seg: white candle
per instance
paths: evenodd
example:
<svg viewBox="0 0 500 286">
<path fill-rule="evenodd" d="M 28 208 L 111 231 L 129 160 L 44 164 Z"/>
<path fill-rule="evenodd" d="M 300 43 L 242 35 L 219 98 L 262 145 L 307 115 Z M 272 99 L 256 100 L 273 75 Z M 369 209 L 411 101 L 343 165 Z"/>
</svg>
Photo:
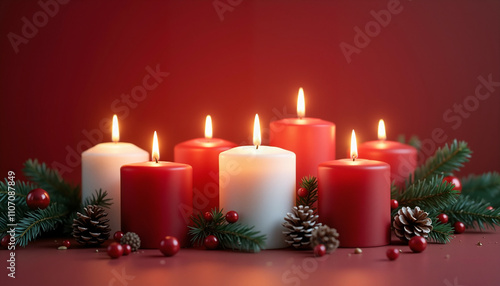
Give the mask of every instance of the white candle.
<svg viewBox="0 0 500 286">
<path fill-rule="evenodd" d="M 120 214 L 121 210 L 120 191 L 120 167 L 126 164 L 147 161 L 149 157 L 149 153 L 133 144 L 129 143 L 118 142 L 119 138 L 118 124 L 116 114 L 113 118 L 113 123 L 112 142 L 102 143 L 82 152 L 82 201 L 94 194 L 96 190 L 102 189 L 108 191 L 108 198 L 112 199 L 112 204 L 110 209 L 106 209 L 112 233 L 121 229 Z"/>
<path fill-rule="evenodd" d="M 260 128 L 258 122 L 258 116 L 256 115 L 254 131 L 254 146 L 240 146 L 220 153 L 219 157 L 220 185 L 220 207 L 226 212 L 232 210 L 238 212 L 240 223 L 256 226 L 254 228 L 267 236 L 265 248 L 270 249 L 287 247 L 282 232 L 283 219 L 295 204 L 295 171 L 296 157 L 294 153 L 277 147 L 260 146 Z"/>
</svg>

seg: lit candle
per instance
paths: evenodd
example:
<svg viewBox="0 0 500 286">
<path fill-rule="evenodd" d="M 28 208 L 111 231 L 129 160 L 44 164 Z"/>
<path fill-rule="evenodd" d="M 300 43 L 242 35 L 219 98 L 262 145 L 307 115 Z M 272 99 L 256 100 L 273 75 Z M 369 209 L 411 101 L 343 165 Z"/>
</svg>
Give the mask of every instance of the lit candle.
<svg viewBox="0 0 500 286">
<path fill-rule="evenodd" d="M 308 175 L 317 176 L 317 168 L 320 163 L 335 159 L 335 124 L 321 119 L 305 117 L 305 102 L 303 89 L 300 87 L 298 95 L 297 114 L 299 118 L 288 118 L 275 121 L 270 124 L 270 145 L 275 146 L 289 150 L 295 153 L 297 158 L 296 175 L 297 185 L 299 185 L 303 177 Z"/>
<path fill-rule="evenodd" d="M 261 146 L 259 117 L 256 114 L 254 125 L 254 145 L 237 147 L 220 153 L 219 159 L 220 177 L 220 207 L 227 211 L 233 210 L 238 212 L 241 223 L 255 226 L 255 230 L 259 231 L 267 236 L 265 248 L 270 249 L 287 247 L 282 232 L 282 220 L 295 204 L 295 153 L 277 147 Z"/>
<path fill-rule="evenodd" d="M 396 185 L 403 186 L 408 176 L 414 172 L 417 165 L 417 151 L 414 147 L 394 141 L 390 141 L 386 140 L 386 131 L 384 122 L 381 118 L 379 122 L 378 131 L 378 140 L 374 141 L 365 142 L 359 146 L 360 154 L 361 154 L 360 158 L 382 161 L 388 163 L 391 167 L 391 182 L 395 181 Z"/>
<path fill-rule="evenodd" d="M 213 133 L 211 115 L 206 116 L 205 131 L 205 138 L 200 138 L 194 139 L 177 144 L 174 149 L 174 161 L 191 165 L 193 168 L 193 207 L 195 211 L 200 211 L 203 213 L 214 208 L 219 208 L 219 154 L 223 151 L 230 149 L 237 146 L 235 143 L 225 140 L 211 137 Z"/>
<path fill-rule="evenodd" d="M 192 206 L 192 167 L 185 164 L 159 161 L 159 152 L 157 135 L 155 130 L 153 144 L 152 161 L 125 165 L 121 167 L 122 225 L 122 232 L 136 232 L 141 239 L 141 248 L 158 248 L 162 239 L 168 235 L 176 237 L 183 247 L 189 244 L 187 233 L 190 213 Z"/>
<path fill-rule="evenodd" d="M 102 189 L 108 191 L 108 198 L 112 199 L 112 205 L 108 211 L 107 209 L 109 222 L 112 232 L 120 230 L 120 167 L 125 164 L 148 160 L 149 155 L 148 152 L 130 143 L 119 142 L 119 132 L 117 116 L 113 115 L 112 138 L 113 142 L 101 143 L 83 152 L 82 153 L 82 202 L 93 195 L 96 190 Z"/>
<path fill-rule="evenodd" d="M 336 229 L 339 233 L 340 247 L 369 247 L 386 245 L 390 243 L 390 226 L 391 222 L 390 211 L 390 167 L 387 163 L 378 161 L 358 159 L 358 154 L 356 147 L 355 133 L 353 129 L 351 140 L 351 158 L 331 161 L 321 163 L 318 168 L 318 213 L 320 222 Z"/>
</svg>

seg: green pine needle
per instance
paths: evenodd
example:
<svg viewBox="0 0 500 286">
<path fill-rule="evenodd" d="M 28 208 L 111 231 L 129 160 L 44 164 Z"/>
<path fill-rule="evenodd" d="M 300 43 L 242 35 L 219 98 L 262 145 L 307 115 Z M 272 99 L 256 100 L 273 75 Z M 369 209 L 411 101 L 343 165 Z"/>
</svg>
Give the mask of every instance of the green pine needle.
<svg viewBox="0 0 500 286">
<path fill-rule="evenodd" d="M 432 218 L 432 222 L 433 228 L 428 237 L 429 241 L 438 243 L 442 243 L 444 244 L 450 242 L 453 237 L 453 234 L 454 230 L 450 223 L 442 224 L 435 216 Z"/>
<path fill-rule="evenodd" d="M 430 210 L 438 208 L 444 208 L 456 202 L 458 191 L 454 190 L 453 191 L 454 185 L 442 181 L 442 176 L 436 176 L 427 181 L 426 179 L 417 181 L 407 187 L 405 191 L 396 197 L 400 206 L 407 206 L 412 207 L 418 206 L 423 209 Z"/>
<path fill-rule="evenodd" d="M 93 194 L 85 199 L 80 208 L 83 210 L 83 208 L 89 205 L 97 205 L 106 208 L 110 209 L 108 208 L 113 204 L 112 199 L 113 198 L 108 198 L 108 193 L 106 190 L 98 189 L 100 190 L 95 190 Z"/>
<path fill-rule="evenodd" d="M 442 147 L 438 149 L 432 157 L 428 158 L 424 164 L 416 169 L 413 177 L 413 181 L 423 180 L 435 175 L 442 175 L 446 176 L 450 175 L 454 172 L 459 171 L 466 161 L 467 163 L 472 153 L 465 141 L 457 141 L 455 138 L 450 145 L 446 144 Z"/>
<path fill-rule="evenodd" d="M 316 177 L 312 176 L 306 176 L 302 178 L 301 183 L 301 187 L 307 190 L 307 196 L 305 197 L 297 196 L 296 206 L 300 206 L 298 205 L 309 206 L 313 211 L 315 215 L 317 211 L 316 203 L 318 198 L 318 181 Z"/>
<path fill-rule="evenodd" d="M 468 195 L 473 199 L 477 201 L 483 200 L 488 202 L 495 208 L 500 208 L 500 174 L 496 172 L 491 172 L 478 175 L 470 175 L 461 179 L 462 187 L 462 194 Z"/>
<path fill-rule="evenodd" d="M 447 207 L 442 209 L 441 212 L 447 214 L 451 222 L 461 221 L 467 228 L 484 230 L 488 226 L 494 229 L 496 226 L 500 225 L 500 209 L 498 208 L 491 210 L 486 209 L 490 204 L 484 201 L 476 201 L 466 195 L 460 195 L 456 203 Z"/>
<path fill-rule="evenodd" d="M 398 135 L 397 141 L 404 144 L 407 144 L 417 149 L 418 152 L 420 152 L 421 148 L 421 142 L 418 136 L 415 135 L 411 136 L 409 140 L 407 142 L 404 134 L 399 134 L 401 135 Z"/>
<path fill-rule="evenodd" d="M 253 226 L 248 226 L 238 223 L 230 224 L 226 222 L 225 217 L 221 210 L 214 209 L 211 211 L 213 218 L 210 222 L 206 221 L 201 213 L 191 216 L 191 220 L 194 226 L 189 226 L 189 232 L 191 236 L 191 241 L 194 245 L 199 246 L 203 245 L 205 238 L 210 235 L 216 236 L 222 249 L 229 249 L 247 252 L 259 252 L 264 247 L 266 236 L 261 234 L 257 231 L 255 231 Z"/>
</svg>

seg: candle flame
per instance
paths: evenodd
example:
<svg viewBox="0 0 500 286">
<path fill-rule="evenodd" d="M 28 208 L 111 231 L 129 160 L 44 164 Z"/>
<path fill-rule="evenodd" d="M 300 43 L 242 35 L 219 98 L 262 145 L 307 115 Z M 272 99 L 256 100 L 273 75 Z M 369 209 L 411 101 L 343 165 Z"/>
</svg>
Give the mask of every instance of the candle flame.
<svg viewBox="0 0 500 286">
<path fill-rule="evenodd" d="M 112 133 L 112 142 L 116 142 L 115 143 L 119 141 L 119 128 L 118 121 L 116 113 L 114 116 L 113 114 Z"/>
<path fill-rule="evenodd" d="M 261 137 L 260 124 L 258 114 L 255 115 L 254 125 L 253 142 L 253 143 L 256 147 L 257 150 L 258 148 L 261 143 Z"/>
<path fill-rule="evenodd" d="M 300 119 L 304 117 L 305 117 L 305 105 L 304 92 L 302 87 L 300 88 L 299 88 L 297 104 L 297 114 Z"/>
<path fill-rule="evenodd" d="M 209 116 L 208 114 L 206 118 L 205 129 L 205 138 L 207 139 L 211 139 L 213 135 L 212 126 L 212 122 L 210 114 Z"/>
<path fill-rule="evenodd" d="M 158 163 L 160 155 L 159 151 L 158 142 L 157 132 L 155 130 L 154 133 L 153 143 L 152 152 L 152 159 L 157 163 Z"/>
<path fill-rule="evenodd" d="M 385 124 L 383 119 L 380 119 L 378 127 L 378 139 L 381 140 L 386 140 L 386 135 Z"/>
<path fill-rule="evenodd" d="M 358 156 L 357 148 L 356 137 L 354 129 L 352 130 L 351 141 L 351 146 L 350 155 L 353 161 L 355 161 L 355 160 Z"/>
</svg>

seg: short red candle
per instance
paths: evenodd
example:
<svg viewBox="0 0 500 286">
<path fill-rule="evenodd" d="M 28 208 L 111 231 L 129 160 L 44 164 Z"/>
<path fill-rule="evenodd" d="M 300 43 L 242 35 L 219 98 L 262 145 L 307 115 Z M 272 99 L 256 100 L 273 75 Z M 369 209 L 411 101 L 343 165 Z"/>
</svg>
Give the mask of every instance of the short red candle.
<svg viewBox="0 0 500 286">
<path fill-rule="evenodd" d="M 335 159 L 335 124 L 331 122 L 315 118 L 302 117 L 305 115 L 305 105 L 302 115 L 300 112 L 300 96 L 303 96 L 303 92 L 300 88 L 299 95 L 298 114 L 299 118 L 288 118 L 275 121 L 270 124 L 270 145 L 278 147 L 294 152 L 296 155 L 296 170 L 297 188 L 303 177 L 308 175 L 317 176 L 317 169 L 319 164 L 323 162 Z"/>
<path fill-rule="evenodd" d="M 121 227 L 123 232 L 136 232 L 141 239 L 141 248 L 158 248 L 162 239 L 166 236 L 175 236 L 183 246 L 187 246 L 189 242 L 188 235 L 188 225 L 192 207 L 192 167 L 186 164 L 158 161 L 129 164 L 121 167 Z"/>
<path fill-rule="evenodd" d="M 219 153 L 238 146 L 234 143 L 226 140 L 214 138 L 199 138 L 183 142 L 176 145 L 174 149 L 174 161 L 191 165 L 193 169 L 193 205 L 194 211 L 200 211 L 203 213 L 214 208 L 219 208 Z M 209 120 L 207 115 L 207 122 Z"/>
<path fill-rule="evenodd" d="M 386 245 L 390 243 L 390 227 L 391 223 L 390 210 L 390 167 L 387 163 L 378 161 L 358 159 L 343 159 L 320 163 L 318 170 L 318 213 L 320 222 L 336 229 L 339 233 L 340 247 L 370 247 Z"/>
<path fill-rule="evenodd" d="M 382 161 L 388 163 L 391 167 L 391 182 L 394 181 L 397 186 L 403 186 L 406 180 L 410 174 L 413 174 L 417 166 L 417 150 L 412 146 L 393 141 L 385 140 L 385 126 L 382 119 L 379 124 L 379 140 L 364 142 L 358 148 L 360 158 Z"/>
</svg>

